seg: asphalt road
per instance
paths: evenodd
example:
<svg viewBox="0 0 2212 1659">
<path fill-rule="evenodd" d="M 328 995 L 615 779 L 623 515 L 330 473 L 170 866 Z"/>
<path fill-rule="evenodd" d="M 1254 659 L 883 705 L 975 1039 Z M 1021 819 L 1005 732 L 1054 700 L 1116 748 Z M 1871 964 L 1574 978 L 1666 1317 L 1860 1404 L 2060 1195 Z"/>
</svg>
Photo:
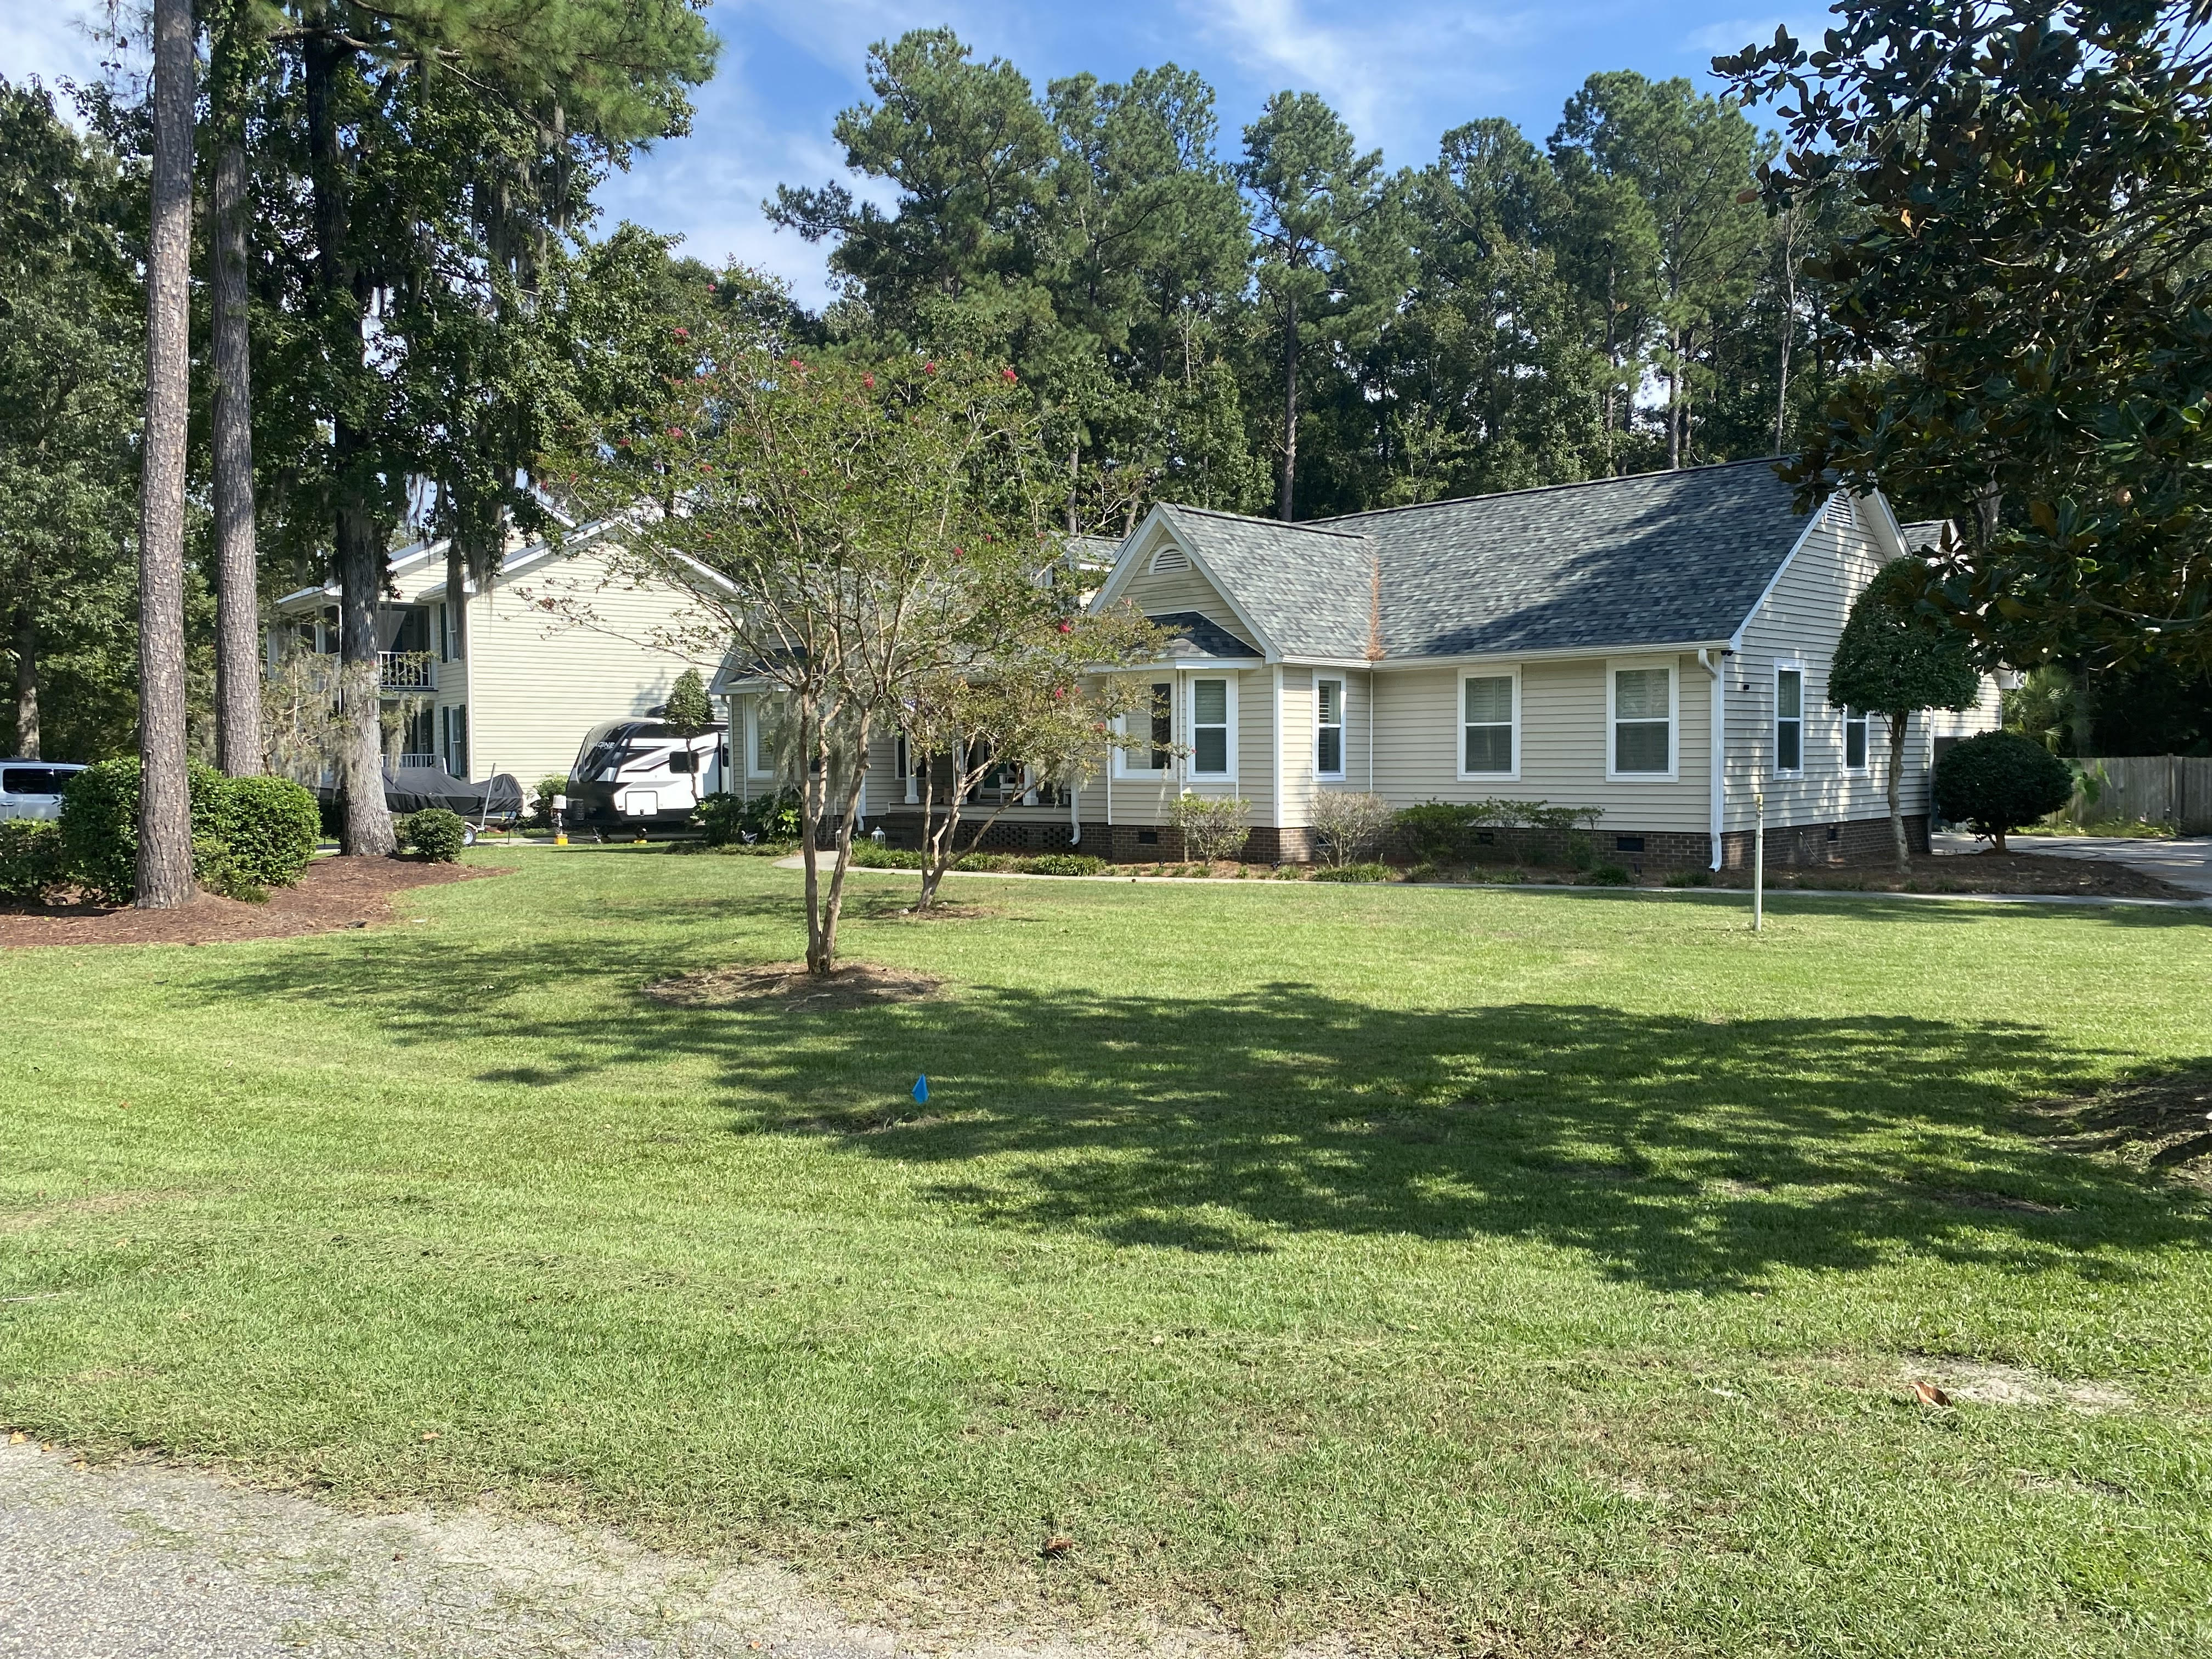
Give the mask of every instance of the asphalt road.
<svg viewBox="0 0 2212 1659">
<path fill-rule="evenodd" d="M 355 1515 L 301 1498 L 250 1490 L 200 1473 L 142 1463 L 92 1468 L 33 1443 L 0 1444 L 0 1656 L 32 1659 L 874 1659 L 914 1650 L 890 1632 L 848 1624 L 805 1593 L 793 1575 L 770 1566 L 721 1567 L 655 1554 L 611 1537 L 477 1514 Z M 1097 1651 L 1048 1639 L 1039 1645 L 932 1645 L 945 1659 L 1088 1659 Z M 1151 1652 L 1191 1652 L 1175 1642 Z"/>
</svg>

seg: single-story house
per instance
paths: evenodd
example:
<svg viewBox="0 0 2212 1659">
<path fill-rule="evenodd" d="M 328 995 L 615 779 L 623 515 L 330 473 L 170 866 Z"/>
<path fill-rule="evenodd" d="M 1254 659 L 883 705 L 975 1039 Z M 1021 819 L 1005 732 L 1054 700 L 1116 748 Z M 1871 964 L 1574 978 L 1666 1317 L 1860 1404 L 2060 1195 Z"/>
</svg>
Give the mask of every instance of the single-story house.
<svg viewBox="0 0 2212 1659">
<path fill-rule="evenodd" d="M 1148 708 L 1122 722 L 1129 742 L 1078 788 L 1051 790 L 1011 775 L 1002 787 L 1017 794 L 989 837 L 997 847 L 1078 848 L 1121 860 L 1174 860 L 1181 851 L 1170 811 L 1181 793 L 1237 796 L 1249 802 L 1249 858 L 1292 861 L 1313 854 L 1312 803 L 1323 791 L 1370 791 L 1395 805 L 1504 799 L 1599 809 L 1593 848 L 1599 857 L 1646 869 L 1738 866 L 1747 860 L 1761 792 L 1770 860 L 1803 864 L 1875 854 L 1887 848 L 1887 720 L 1827 705 L 1827 671 L 1850 605 L 1882 563 L 1932 541 L 1933 526 L 1901 526 L 1880 495 L 1838 495 L 1806 514 L 1767 459 L 1528 489 L 1294 524 L 1170 504 L 1156 507 L 1121 544 L 1094 604 L 1135 603 L 1168 638 L 1158 661 L 1133 671 L 1149 679 Z M 1913 844 L 1926 847 L 1929 770 L 1937 746 L 1998 723 L 1998 688 L 1988 678 L 1972 709 L 1915 715 L 1906 735 L 1903 802 Z M 884 736 L 869 759 L 868 822 L 909 844 L 920 830 L 915 794 L 897 739 Z M 749 743 L 739 790 L 763 787 L 766 766 Z M 734 696 L 732 734 L 755 731 L 754 697 Z"/>
<path fill-rule="evenodd" d="M 465 781 L 511 773 L 527 788 L 541 776 L 568 773 L 587 732 L 610 720 L 645 716 L 665 702 L 677 677 L 689 665 L 711 676 L 715 659 L 686 663 L 644 642 L 683 629 L 696 603 L 676 589 L 644 583 L 611 566 L 602 542 L 606 526 L 584 526 L 554 543 L 517 537 L 489 584 L 467 583 L 460 617 L 448 613 L 446 541 L 417 542 L 392 554 L 387 600 L 379 607 L 380 686 L 386 713 L 386 763 L 396 770 L 433 766 Z M 337 589 L 335 584 L 302 588 L 276 601 L 268 647 L 271 668 L 288 647 L 334 654 L 339 647 Z M 717 756 L 700 785 L 718 787 L 724 775 Z M 592 624 L 579 623 L 564 609 L 570 602 L 590 611 Z"/>
</svg>

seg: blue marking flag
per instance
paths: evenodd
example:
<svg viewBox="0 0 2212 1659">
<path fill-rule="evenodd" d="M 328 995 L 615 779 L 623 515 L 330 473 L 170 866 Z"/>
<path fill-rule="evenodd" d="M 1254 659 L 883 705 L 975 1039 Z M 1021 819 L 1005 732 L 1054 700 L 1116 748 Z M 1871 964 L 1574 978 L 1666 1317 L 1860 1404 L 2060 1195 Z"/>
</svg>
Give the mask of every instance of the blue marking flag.
<svg viewBox="0 0 2212 1659">
<path fill-rule="evenodd" d="M 919 1075 L 912 1091 L 912 1097 L 917 1103 L 926 1103 L 929 1097 L 929 1086 L 926 1074 Z"/>
</svg>

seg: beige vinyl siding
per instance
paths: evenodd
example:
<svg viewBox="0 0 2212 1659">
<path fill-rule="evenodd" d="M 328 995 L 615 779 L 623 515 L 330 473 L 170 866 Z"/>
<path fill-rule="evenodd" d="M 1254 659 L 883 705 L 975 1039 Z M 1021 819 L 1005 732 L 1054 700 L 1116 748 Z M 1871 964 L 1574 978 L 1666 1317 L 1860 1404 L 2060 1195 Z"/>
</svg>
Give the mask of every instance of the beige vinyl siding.
<svg viewBox="0 0 2212 1659">
<path fill-rule="evenodd" d="M 1838 639 L 1852 604 L 1883 562 L 1883 552 L 1848 502 L 1832 502 L 1743 632 L 1741 649 L 1729 665 L 1726 826 L 1747 830 L 1754 821 L 1753 787 L 1764 787 L 1767 823 L 1776 827 L 1880 817 L 1887 812 L 1888 721 L 1877 715 L 1869 720 L 1869 764 L 1862 773 L 1845 770 L 1844 712 L 1828 704 L 1828 681 Z M 1972 712 L 1916 714 L 1909 725 L 1899 800 L 1908 815 L 1927 811 L 1930 736 L 1989 730 L 1998 723 L 1995 684 L 1984 677 L 1981 700 Z M 1795 660 L 1803 672 L 1803 767 L 1800 776 L 1778 776 L 1774 771 L 1776 668 Z"/>
<path fill-rule="evenodd" d="M 568 769 L 588 729 L 604 720 L 637 716 L 665 701 L 676 678 L 689 665 L 710 677 L 717 665 L 708 659 L 689 664 L 641 643 L 686 615 L 687 601 L 672 590 L 648 589 L 609 577 L 605 560 L 588 550 L 532 568 L 469 601 L 467 659 L 440 665 L 441 702 L 449 674 L 465 673 L 469 710 L 471 775 L 477 779 L 509 772 L 527 784 L 541 775 Z M 583 627 L 532 606 L 530 597 L 573 599 L 589 605 L 599 625 Z"/>
<path fill-rule="evenodd" d="M 1607 781 L 1607 658 L 1535 661 L 1519 664 L 1521 708 L 1517 779 L 1461 778 L 1460 665 L 1379 672 L 1375 676 L 1376 735 L 1375 791 L 1399 807 L 1431 799 L 1462 802 L 1494 797 L 1546 800 L 1554 805 L 1602 807 L 1600 830 L 1705 832 L 1711 823 L 1707 775 L 1710 704 L 1706 678 L 1693 657 L 1636 657 L 1635 664 L 1675 667 L 1678 711 L 1673 735 L 1676 773 L 1673 780 Z M 1347 739 L 1347 787 L 1364 787 L 1364 730 Z M 1364 674 L 1347 672 L 1349 715 L 1364 720 Z"/>
<path fill-rule="evenodd" d="M 1281 784 L 1279 816 L 1255 819 L 1257 823 L 1297 826 L 1310 823 L 1310 801 L 1320 788 L 1346 787 L 1336 782 L 1323 784 L 1315 779 L 1313 764 L 1316 670 L 1285 665 L 1282 673 L 1282 738 L 1279 754 Z M 1350 756 L 1347 721 L 1347 778 Z"/>
</svg>

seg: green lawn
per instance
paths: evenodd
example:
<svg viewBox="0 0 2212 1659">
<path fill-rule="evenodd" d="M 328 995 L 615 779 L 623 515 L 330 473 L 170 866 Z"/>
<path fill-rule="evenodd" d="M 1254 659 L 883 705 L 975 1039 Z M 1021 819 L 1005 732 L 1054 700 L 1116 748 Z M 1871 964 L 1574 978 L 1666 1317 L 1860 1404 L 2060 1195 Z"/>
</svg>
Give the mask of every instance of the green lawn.
<svg viewBox="0 0 2212 1659">
<path fill-rule="evenodd" d="M 259 945 L 26 951 L 1 960 L 0 1420 L 94 1449 L 148 1445 L 363 1500 L 489 1500 L 618 1523 L 653 1541 L 774 1553 L 866 1607 L 1024 1608 L 1239 1628 L 1263 1646 L 1348 1631 L 1364 1651 L 1948 1656 L 2168 1655 L 2212 1650 L 2212 1206 L 2198 1189 L 2052 1145 L 2022 1103 L 2212 1052 L 2212 926 L 2177 913 L 1778 899 L 1756 938 L 1737 899 L 1269 884 L 951 881 L 992 915 L 918 925 L 890 914 L 912 878 L 866 877 L 848 954 L 943 975 L 942 1000 L 840 1014 L 668 1008 L 639 988 L 680 969 L 798 955 L 797 874 L 750 860 L 627 851 L 501 854 L 517 873 L 402 897 L 396 927 Z M 1911 1404 L 1910 1376 L 2045 1402 Z"/>
</svg>

